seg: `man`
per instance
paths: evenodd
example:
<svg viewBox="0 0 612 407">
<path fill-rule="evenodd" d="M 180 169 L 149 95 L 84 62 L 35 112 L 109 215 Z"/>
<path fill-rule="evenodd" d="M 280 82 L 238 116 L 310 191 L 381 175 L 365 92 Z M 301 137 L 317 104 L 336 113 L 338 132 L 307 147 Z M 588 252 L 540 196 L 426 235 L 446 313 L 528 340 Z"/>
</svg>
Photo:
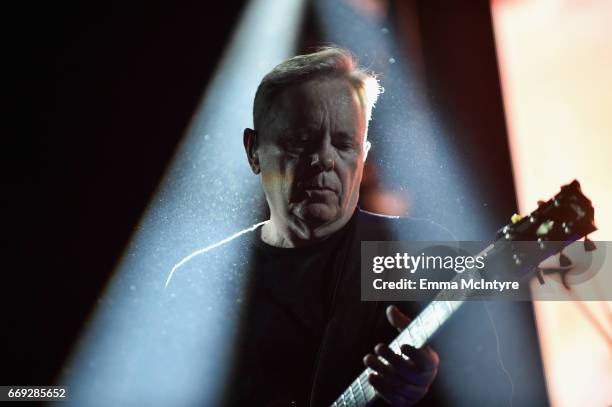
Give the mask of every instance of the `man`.
<svg viewBox="0 0 612 407">
<path fill-rule="evenodd" d="M 296 401 L 298 405 L 329 405 L 365 366 L 374 370 L 368 380 L 382 400 L 393 406 L 410 406 L 422 399 L 435 377 L 439 361 L 436 353 L 428 347 L 417 349 L 405 346 L 402 350 L 409 360 L 396 354 L 383 342 L 393 338 L 392 327 L 399 332 L 409 323 L 409 318 L 396 307 L 359 301 L 359 241 L 392 239 L 447 240 L 448 235 L 430 222 L 394 219 L 361 211 L 357 207 L 364 164 L 370 145 L 367 139 L 367 130 L 373 106 L 379 94 L 379 85 L 374 76 L 359 68 L 349 51 L 340 48 L 328 47 L 311 54 L 298 56 L 282 63 L 265 76 L 258 88 L 254 104 L 254 129 L 246 129 L 242 138 L 252 173 L 259 175 L 270 212 L 270 220 L 254 233 L 250 247 L 251 282 L 239 349 L 228 404 L 264 405 L 274 401 Z"/>
</svg>

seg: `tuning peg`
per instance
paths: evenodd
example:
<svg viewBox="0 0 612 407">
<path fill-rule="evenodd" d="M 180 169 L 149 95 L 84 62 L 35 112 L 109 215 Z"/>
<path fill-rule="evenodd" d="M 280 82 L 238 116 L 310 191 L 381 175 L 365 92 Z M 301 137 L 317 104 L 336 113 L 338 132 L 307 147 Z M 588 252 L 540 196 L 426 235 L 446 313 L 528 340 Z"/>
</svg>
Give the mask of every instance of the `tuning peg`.
<svg viewBox="0 0 612 407">
<path fill-rule="evenodd" d="M 572 265 L 572 263 L 570 259 L 564 254 L 561 251 L 559 258 L 559 263 L 561 267 L 567 267 Z"/>
<path fill-rule="evenodd" d="M 584 250 L 588 252 L 596 250 L 597 248 L 594 242 L 587 237 L 585 237 L 584 242 Z"/>
<path fill-rule="evenodd" d="M 538 268 L 536 268 L 536 276 L 540 285 L 544 285 L 545 283 L 544 277 L 543 276 L 542 269 Z"/>
<path fill-rule="evenodd" d="M 564 272 L 562 273 L 561 274 L 561 279 L 562 285 L 566 288 L 564 289 L 570 290 L 570 287 L 568 283 L 567 278 L 568 273 Z"/>
<path fill-rule="evenodd" d="M 519 214 L 516 213 L 512 215 L 511 219 L 511 223 L 514 224 L 518 223 L 523 217 Z"/>
</svg>

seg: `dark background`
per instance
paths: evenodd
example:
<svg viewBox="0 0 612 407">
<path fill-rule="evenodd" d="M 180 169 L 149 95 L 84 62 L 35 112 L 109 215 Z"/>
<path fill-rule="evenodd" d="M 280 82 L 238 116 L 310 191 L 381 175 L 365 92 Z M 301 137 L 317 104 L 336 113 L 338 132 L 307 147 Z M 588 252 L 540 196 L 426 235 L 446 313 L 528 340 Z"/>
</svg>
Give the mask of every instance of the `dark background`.
<svg viewBox="0 0 612 407">
<path fill-rule="evenodd" d="M 4 230 L 7 251 L 4 274 L 11 279 L 4 285 L 7 315 L 1 334 L 8 343 L 2 371 L 2 384 L 49 384 L 74 343 L 82 323 L 89 313 L 148 202 L 187 125 L 195 106 L 201 97 L 243 6 L 243 1 L 224 2 L 222 8 L 203 1 L 154 1 L 119 2 L 69 2 L 29 4 L 16 11 L 19 30 L 13 33 L 17 68 L 24 77 L 19 79 L 16 100 L 25 119 L 18 121 L 23 134 L 10 136 L 11 147 L 5 151 Z"/>
<path fill-rule="evenodd" d="M 18 119 L 18 131 L 8 136 L 12 146 L 4 151 L 3 225 L 6 254 L 3 339 L 7 340 L 1 379 L 2 384 L 51 384 L 77 338 L 78 334 L 156 187 L 221 56 L 244 2 L 233 1 L 220 4 L 192 1 L 72 2 L 21 6 L 14 14 L 18 29 L 12 30 L 13 64 L 21 75 L 16 76 L 17 92 L 12 104 L 26 119 Z M 416 1 L 428 95 L 455 130 L 455 143 L 466 160 L 472 160 L 471 175 L 479 177 L 480 194 L 488 196 L 492 218 L 501 226 L 516 209 L 488 2 L 438 1 Z M 307 20 L 301 46 L 302 50 L 317 42 L 317 24 Z M 521 307 L 524 314 L 534 320 L 529 307 Z M 526 335 L 533 345 L 536 333 Z"/>
</svg>

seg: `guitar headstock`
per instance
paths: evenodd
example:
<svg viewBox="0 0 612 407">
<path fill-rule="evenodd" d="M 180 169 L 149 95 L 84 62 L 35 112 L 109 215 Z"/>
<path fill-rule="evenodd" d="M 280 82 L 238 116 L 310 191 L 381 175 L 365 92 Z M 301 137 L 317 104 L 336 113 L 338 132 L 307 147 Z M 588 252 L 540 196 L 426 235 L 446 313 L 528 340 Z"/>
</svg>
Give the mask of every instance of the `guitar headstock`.
<svg viewBox="0 0 612 407">
<path fill-rule="evenodd" d="M 489 281 L 498 274 L 510 271 L 510 275 L 504 278 L 504 282 L 530 276 L 532 271 L 537 268 L 541 261 L 552 255 L 561 251 L 564 247 L 596 230 L 594 223 L 594 210 L 589 199 L 582 193 L 579 182 L 575 180 L 561 188 L 560 192 L 548 201 L 538 203 L 539 207 L 526 217 L 513 216 L 512 222 L 499 230 L 495 241 L 477 255 L 483 254 L 488 257 L 486 274 L 490 274 Z M 466 297 L 449 299 L 442 290 L 427 307 L 391 344 L 391 349 L 399 349 L 400 344 L 408 343 L 416 347 L 415 337 L 419 340 L 419 346 L 427 341 L 464 301 Z M 378 396 L 366 379 L 372 370 L 364 370 L 345 390 L 331 406 L 366 406 Z"/>
<path fill-rule="evenodd" d="M 540 242 L 553 241 L 573 242 L 591 233 L 597 229 L 594 223 L 594 210 L 590 201 L 582 192 L 578 181 L 574 180 L 570 184 L 562 186 L 560 192 L 548 201 L 539 201 L 538 208 L 527 216 L 518 219 L 499 230 L 497 240 L 514 241 L 536 241 Z"/>
<path fill-rule="evenodd" d="M 594 210 L 589 199 L 582 193 L 579 182 L 575 180 L 569 184 L 561 187 L 561 191 L 548 201 L 539 201 L 538 208 L 527 216 L 521 217 L 517 215 L 513 216 L 512 222 L 499 230 L 495 240 L 500 252 L 506 252 L 505 256 L 499 257 L 508 259 L 513 266 L 509 268 L 501 267 L 499 273 L 505 272 L 507 278 L 516 278 L 520 279 L 530 276 L 534 271 L 542 284 L 544 280 L 536 267 L 545 259 L 562 251 L 566 246 L 596 230 L 594 223 Z M 538 244 L 528 243 L 534 241 Z"/>
</svg>

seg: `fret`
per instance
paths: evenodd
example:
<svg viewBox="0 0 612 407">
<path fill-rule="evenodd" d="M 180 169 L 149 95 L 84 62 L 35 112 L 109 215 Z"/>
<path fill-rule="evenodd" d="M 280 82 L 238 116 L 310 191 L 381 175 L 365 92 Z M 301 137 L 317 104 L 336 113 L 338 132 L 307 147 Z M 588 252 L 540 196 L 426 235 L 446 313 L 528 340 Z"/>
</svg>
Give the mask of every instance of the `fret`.
<svg viewBox="0 0 612 407">
<path fill-rule="evenodd" d="M 401 345 L 399 344 L 397 340 L 394 340 L 389 344 L 389 348 L 396 353 L 401 353 L 400 348 Z"/>
<path fill-rule="evenodd" d="M 423 323 L 423 318 L 422 314 L 418 316 L 416 320 L 418 324 L 419 328 L 419 332 L 420 340 L 419 339 L 420 344 L 424 344 L 427 339 L 427 335 L 424 324 Z"/>
<path fill-rule="evenodd" d="M 348 395 L 346 389 L 345 392 L 343 394 L 343 400 L 344 406 L 349 407 L 351 407 L 352 406 L 351 401 Z"/>
<path fill-rule="evenodd" d="M 361 390 L 361 388 L 360 384 L 358 380 L 355 380 L 351 386 L 353 393 L 355 397 L 356 405 L 360 405 L 363 404 L 364 400 L 364 396 Z"/>
<path fill-rule="evenodd" d="M 359 390 L 359 397 L 354 398 L 355 406 L 365 407 L 365 406 L 376 397 L 376 393 L 372 386 L 368 383 L 368 375 L 374 371 L 368 368 L 363 371 L 353 383 L 350 387 L 356 386 Z M 355 393 L 355 390 L 352 391 Z"/>
<path fill-rule="evenodd" d="M 360 391 L 362 394 L 365 400 L 367 401 L 367 397 L 363 389 L 363 387 L 361 381 L 361 374 L 357 379 L 357 381 Z"/>
<path fill-rule="evenodd" d="M 349 385 L 348 392 L 349 407 L 350 406 L 356 406 L 358 405 L 354 395 L 352 391 L 352 389 Z"/>
<path fill-rule="evenodd" d="M 364 394 L 366 395 L 366 402 L 369 402 L 371 400 L 375 398 L 375 392 L 372 386 L 369 384 L 368 380 L 369 374 L 374 371 L 373 370 L 369 368 L 367 368 L 360 374 L 359 379 L 361 384 L 363 388 L 365 388 Z"/>
<path fill-rule="evenodd" d="M 443 313 L 442 309 L 439 307 L 440 303 L 439 301 L 434 301 L 432 304 L 433 313 L 435 317 L 435 319 L 438 323 L 438 328 L 435 330 L 439 329 L 445 321 L 445 316 L 441 314 Z"/>
<path fill-rule="evenodd" d="M 395 340 L 399 345 L 400 347 L 405 344 L 409 342 L 410 340 L 409 336 L 408 327 L 403 331 L 401 332 L 400 333 Z"/>
<path fill-rule="evenodd" d="M 573 226 L 572 237 L 562 235 L 562 239 L 568 239 L 566 243 L 558 247 L 559 251 L 568 243 L 596 230 L 593 221 L 593 209 L 588 199 L 580 192 L 580 185 L 576 180 L 571 183 L 562 187 L 560 192 L 552 199 L 539 205 L 539 208 L 530 215 L 519 219 L 504 227 L 496 239 L 475 257 L 496 255 L 498 251 L 495 245 L 498 240 L 534 240 L 540 233 L 540 228 L 544 225 L 543 221 L 560 224 L 569 217 L 578 224 Z M 435 299 L 396 338 L 390 345 L 391 349 L 398 354 L 402 344 L 407 343 L 419 348 L 426 343 L 429 339 L 452 315 L 466 301 L 457 298 L 454 292 L 448 291 L 442 291 L 436 295 Z M 373 371 L 367 367 L 357 378 L 345 392 L 333 403 L 331 407 L 349 406 L 364 407 L 378 396 L 369 384 L 368 377 Z M 474 278 L 479 276 L 478 270 L 470 268 L 462 277 L 459 273 L 452 279 L 457 282 L 464 277 Z M 546 230 L 544 238 L 551 241 L 562 232 L 554 230 Z M 575 219 L 566 213 L 570 202 L 576 214 L 581 213 Z M 534 258 L 532 266 L 536 266 L 544 258 L 538 259 Z M 468 295 L 469 291 L 462 294 Z"/>
<path fill-rule="evenodd" d="M 351 386 L 352 390 L 356 403 L 361 403 L 362 401 L 362 395 L 361 395 L 359 390 L 359 386 L 356 381 L 353 381 L 352 385 Z"/>
<path fill-rule="evenodd" d="M 425 338 L 429 338 L 434 330 L 431 329 L 432 321 L 430 313 L 431 315 L 431 306 L 429 306 L 423 311 L 421 319 L 420 317 L 421 324 L 423 328 L 423 334 Z"/>
<path fill-rule="evenodd" d="M 416 346 L 420 339 L 420 334 L 418 331 L 417 323 L 414 319 L 400 334 L 397 339 L 403 344 L 408 344 L 412 346 Z"/>
<path fill-rule="evenodd" d="M 352 394 L 352 392 L 350 386 L 349 387 L 346 392 L 347 406 L 351 407 L 356 405 L 356 402 Z"/>
<path fill-rule="evenodd" d="M 452 313 L 452 311 L 451 313 L 446 305 L 447 301 L 438 301 L 438 306 L 441 312 L 444 316 L 444 322 L 451 317 Z"/>
<path fill-rule="evenodd" d="M 335 407 L 364 407 L 377 396 L 373 388 L 369 384 L 367 380 L 368 374 L 373 371 L 368 368 L 361 373 L 358 377 L 341 395 L 332 405 Z"/>
<path fill-rule="evenodd" d="M 350 387 L 351 388 L 351 392 L 353 396 L 356 401 L 359 401 L 360 395 L 361 397 L 359 390 L 359 385 L 357 381 L 353 381 L 353 382 Z"/>
<path fill-rule="evenodd" d="M 430 336 L 441 326 L 441 322 L 439 318 L 438 312 L 436 309 L 436 305 L 439 301 L 435 300 L 430 304 L 431 310 L 431 314 L 430 319 L 434 322 L 435 326 L 435 327 L 430 334 Z"/>
<path fill-rule="evenodd" d="M 430 310 L 427 321 L 429 328 L 428 334 L 428 338 L 432 336 L 440 327 L 441 326 L 438 320 L 438 316 L 435 307 L 436 301 L 433 301 L 429 306 Z"/>
<path fill-rule="evenodd" d="M 419 348 L 425 344 L 429 339 L 452 315 L 463 303 L 463 301 L 444 301 L 444 292 L 440 292 L 436 297 L 389 345 L 392 350 L 398 354 L 404 356 L 401 351 L 401 345 L 406 344 Z M 374 371 L 367 367 L 350 386 L 348 386 L 338 399 L 331 405 L 334 407 L 365 407 L 378 396 L 375 391 L 368 381 L 368 376 Z"/>
<path fill-rule="evenodd" d="M 428 337 L 430 337 L 438 330 L 441 325 L 438 320 L 438 314 L 435 307 L 437 302 L 437 301 L 434 300 L 429 306 L 430 310 L 429 314 L 428 321 L 430 324 L 430 330 L 428 333 Z"/>
<path fill-rule="evenodd" d="M 407 337 L 405 343 L 406 343 L 412 346 L 417 346 L 418 343 L 424 341 L 422 333 L 419 331 L 417 325 L 413 322 L 409 324 L 409 326 L 404 331 L 406 332 L 405 336 Z M 416 333 L 418 335 L 415 335 L 415 331 Z"/>
<path fill-rule="evenodd" d="M 398 341 L 403 345 L 404 344 L 408 344 L 415 347 L 418 340 L 415 340 L 414 331 L 417 328 L 413 320 L 403 331 L 402 331 L 398 337 Z"/>
<path fill-rule="evenodd" d="M 463 301 L 444 301 L 439 299 L 442 293 L 440 293 L 433 302 L 428 305 L 409 325 L 389 345 L 393 351 L 403 356 L 401 352 L 401 345 L 406 344 L 419 348 L 429 340 L 429 339 L 455 311 L 459 308 Z M 374 371 L 368 367 L 351 384 L 332 405 L 332 407 L 367 407 L 368 403 L 375 399 L 377 395 L 375 391 L 368 381 L 368 375 Z"/>
</svg>

